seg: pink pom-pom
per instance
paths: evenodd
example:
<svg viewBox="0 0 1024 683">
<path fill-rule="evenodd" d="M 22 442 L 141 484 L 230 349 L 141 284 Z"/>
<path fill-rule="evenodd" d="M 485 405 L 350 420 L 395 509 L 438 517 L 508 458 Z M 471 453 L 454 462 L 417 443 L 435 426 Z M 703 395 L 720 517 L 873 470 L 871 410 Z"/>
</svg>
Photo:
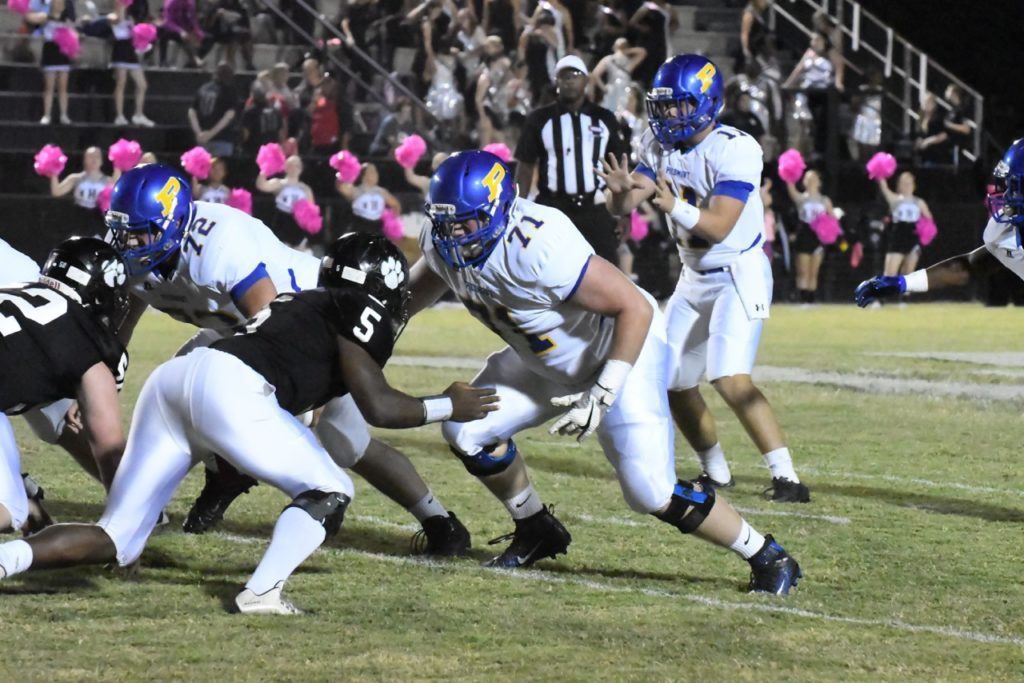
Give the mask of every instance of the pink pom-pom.
<svg viewBox="0 0 1024 683">
<path fill-rule="evenodd" d="M 65 168 L 67 161 L 67 157 L 59 146 L 49 144 L 41 148 L 35 157 L 34 164 L 35 172 L 40 175 L 46 177 L 58 176 Z"/>
<path fill-rule="evenodd" d="M 382 216 L 382 234 L 389 240 L 396 244 L 400 243 L 404 236 L 404 230 L 402 222 L 398 216 L 390 209 L 385 209 Z"/>
<path fill-rule="evenodd" d="M 81 47 L 78 33 L 72 28 L 66 26 L 62 26 L 54 30 L 52 39 L 62 53 L 72 60 L 76 59 L 80 53 Z"/>
<path fill-rule="evenodd" d="M 322 217 L 319 205 L 302 198 L 293 205 L 293 216 L 297 225 L 304 231 L 310 235 L 314 235 L 320 232 L 322 228 Z"/>
<path fill-rule="evenodd" d="M 197 146 L 181 155 L 180 161 L 184 170 L 191 175 L 200 180 L 205 180 L 208 176 L 211 168 L 212 158 L 210 154 L 203 147 Z"/>
<path fill-rule="evenodd" d="M 134 49 L 138 52 L 144 52 L 148 50 L 155 41 L 157 37 L 157 29 L 153 24 L 145 23 L 136 24 L 132 29 L 132 41 Z"/>
<path fill-rule="evenodd" d="M 928 246 L 934 239 L 937 235 L 937 227 L 933 220 L 926 216 L 922 215 L 916 223 L 916 231 L 919 241 L 922 246 Z"/>
<path fill-rule="evenodd" d="M 633 211 L 630 217 L 630 231 L 629 238 L 636 242 L 642 241 L 649 234 L 649 222 L 643 218 L 639 212 Z"/>
<path fill-rule="evenodd" d="M 491 143 L 482 148 L 485 151 L 495 155 L 500 158 L 503 162 L 508 163 L 511 158 L 511 151 L 507 145 L 503 143 Z"/>
<path fill-rule="evenodd" d="M 23 15 L 29 12 L 30 6 L 30 0 L 8 0 L 7 6 L 10 10 Z"/>
<path fill-rule="evenodd" d="M 885 152 L 878 152 L 872 156 L 865 166 L 870 180 L 886 179 L 890 178 L 895 172 L 897 165 L 895 158 L 892 155 Z"/>
<path fill-rule="evenodd" d="M 336 177 L 339 182 L 348 184 L 354 182 L 359 176 L 361 172 L 361 166 L 359 160 L 355 155 L 348 151 L 343 150 L 333 155 L 330 159 L 329 163 L 337 172 Z"/>
<path fill-rule="evenodd" d="M 412 169 L 418 162 L 426 150 L 426 144 L 421 136 L 413 134 L 409 136 L 395 149 L 394 154 L 395 159 L 403 168 Z"/>
<path fill-rule="evenodd" d="M 229 206 L 244 212 L 250 215 L 252 214 L 252 196 L 250 192 L 242 188 L 236 188 L 231 190 L 227 199 L 226 204 Z"/>
<path fill-rule="evenodd" d="M 142 149 L 138 142 L 121 138 L 110 146 L 108 150 L 108 158 L 113 164 L 115 168 L 124 171 L 134 168 L 138 163 L 142 155 Z"/>
<path fill-rule="evenodd" d="M 850 263 L 851 269 L 857 269 L 862 261 L 864 254 L 864 248 L 862 242 L 857 242 L 852 246 L 850 257 Z"/>
<path fill-rule="evenodd" d="M 842 233 L 839 221 L 830 213 L 826 211 L 820 214 L 812 220 L 810 226 L 815 233 L 822 244 L 827 245 L 834 244 Z"/>
<path fill-rule="evenodd" d="M 97 207 L 102 213 L 106 213 L 110 205 L 113 187 L 113 184 L 108 184 L 100 192 L 97 196 Z"/>
<path fill-rule="evenodd" d="M 806 165 L 799 151 L 795 149 L 790 149 L 780 155 L 778 162 L 778 175 L 784 182 L 791 183 L 795 183 L 799 181 L 806 169 Z"/>
<path fill-rule="evenodd" d="M 282 172 L 285 168 L 285 164 L 286 158 L 280 145 L 276 143 L 268 143 L 261 146 L 256 157 L 256 161 L 260 171 L 263 175 L 269 177 Z"/>
</svg>

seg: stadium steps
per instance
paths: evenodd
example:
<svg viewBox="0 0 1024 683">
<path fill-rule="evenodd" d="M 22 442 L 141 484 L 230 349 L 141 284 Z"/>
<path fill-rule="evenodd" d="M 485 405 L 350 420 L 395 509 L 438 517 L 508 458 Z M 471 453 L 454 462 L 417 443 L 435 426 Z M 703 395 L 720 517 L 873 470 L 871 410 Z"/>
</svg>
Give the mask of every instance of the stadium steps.
<svg viewBox="0 0 1024 683">
<path fill-rule="evenodd" d="M 92 93 L 69 93 L 69 116 L 75 123 L 111 123 L 115 114 L 113 98 L 112 94 L 100 92 Z M 42 99 L 39 91 L 0 91 L 0 122 L 28 122 L 37 121 L 42 115 Z M 170 95 L 150 95 L 147 91 L 146 106 L 146 115 L 159 125 L 178 126 L 187 121 L 187 112 L 193 101 L 192 96 Z M 133 87 L 129 86 L 126 98 L 125 112 L 129 115 L 134 111 Z M 111 81 L 109 91 L 114 86 Z"/>
</svg>

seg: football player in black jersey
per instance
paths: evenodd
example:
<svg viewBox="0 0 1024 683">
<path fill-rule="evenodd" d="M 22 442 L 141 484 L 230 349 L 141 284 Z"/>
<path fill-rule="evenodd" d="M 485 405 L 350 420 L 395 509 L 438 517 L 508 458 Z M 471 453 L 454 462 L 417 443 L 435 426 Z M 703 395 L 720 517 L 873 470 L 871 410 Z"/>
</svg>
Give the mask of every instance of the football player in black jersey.
<svg viewBox="0 0 1024 683">
<path fill-rule="evenodd" d="M 317 408 L 336 396 L 351 393 L 367 422 L 379 427 L 408 428 L 442 420 L 465 421 L 477 419 L 498 408 L 496 392 L 455 382 L 442 395 L 416 399 L 390 387 L 382 370 L 406 321 L 408 266 L 402 253 L 383 237 L 352 233 L 337 240 L 321 263 L 320 288 L 281 296 L 249 322 L 244 333 L 163 363 L 147 380 L 137 404 L 125 454 L 112 487 L 105 512 L 97 525 L 58 524 L 26 540 L 0 544 L 0 579 L 27 570 L 116 561 L 125 566 L 137 560 L 164 506 L 197 459 L 214 451 L 244 473 L 275 486 L 293 498 L 276 523 L 269 548 L 235 603 L 242 613 L 296 614 L 300 611 L 280 597 L 285 579 L 329 536 L 337 532 L 354 491 L 350 480 L 295 415 Z"/>
<path fill-rule="evenodd" d="M 4 463 L 0 470 L 0 530 L 23 527 L 29 508 L 20 470 L 20 458 L 7 415 L 17 415 L 36 406 L 64 398 L 75 398 L 79 401 L 82 425 L 103 483 L 109 490 L 124 444 L 117 390 L 127 367 L 127 356 L 113 332 L 126 308 L 125 266 L 115 249 L 96 238 L 70 238 L 51 251 L 38 282 L 0 289 L 0 412 L 0 454 Z"/>
</svg>

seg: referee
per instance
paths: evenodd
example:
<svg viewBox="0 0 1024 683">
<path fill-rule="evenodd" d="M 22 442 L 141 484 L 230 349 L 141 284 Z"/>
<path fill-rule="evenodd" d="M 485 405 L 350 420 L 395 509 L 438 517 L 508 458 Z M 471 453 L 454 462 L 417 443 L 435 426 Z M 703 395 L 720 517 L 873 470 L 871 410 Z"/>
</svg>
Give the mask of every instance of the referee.
<svg viewBox="0 0 1024 683">
<path fill-rule="evenodd" d="M 609 152 L 617 158 L 630 152 L 629 141 L 623 138 L 621 126 L 612 112 L 588 100 L 586 94 L 589 73 L 583 61 L 578 56 L 565 56 L 556 65 L 557 102 L 533 110 L 527 117 L 515 153 L 517 162 L 516 181 L 522 196 L 530 196 L 535 170 L 539 169 L 536 202 L 564 211 L 599 255 L 613 264 L 618 264 L 618 221 L 604 207 L 603 181 L 594 171 Z"/>
</svg>

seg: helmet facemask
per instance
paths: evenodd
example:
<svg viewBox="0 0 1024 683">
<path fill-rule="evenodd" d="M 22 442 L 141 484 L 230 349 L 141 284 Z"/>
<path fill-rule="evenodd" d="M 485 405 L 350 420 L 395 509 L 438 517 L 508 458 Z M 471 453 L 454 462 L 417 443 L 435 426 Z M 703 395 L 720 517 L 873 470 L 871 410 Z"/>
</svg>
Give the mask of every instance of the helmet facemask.
<svg viewBox="0 0 1024 683">
<path fill-rule="evenodd" d="M 1005 162 L 999 162 L 993 174 L 993 183 L 989 185 L 987 189 L 986 204 L 993 219 L 999 224 L 1024 224 L 1024 177 L 1009 174 Z"/>
<path fill-rule="evenodd" d="M 485 261 L 494 249 L 503 233 L 508 220 L 495 220 L 494 214 L 498 210 L 498 206 L 484 207 L 461 214 L 455 214 L 455 206 L 447 204 L 427 204 L 426 211 L 432 223 L 432 239 L 435 249 L 448 266 L 456 270 L 479 265 Z M 475 220 L 475 226 L 468 223 Z"/>
<path fill-rule="evenodd" d="M 718 98 L 700 97 L 687 93 L 677 98 L 671 88 L 657 87 L 648 91 L 645 100 L 650 126 L 655 138 L 663 145 L 673 147 L 683 143 L 712 124 L 720 112 L 722 105 Z"/>
<path fill-rule="evenodd" d="M 150 220 L 131 222 L 128 214 L 110 209 L 105 215 L 105 223 L 111 235 L 111 243 L 120 253 L 124 259 L 130 275 L 134 277 L 148 274 L 177 253 L 192 213 L 180 216 L 176 221 L 173 217 L 158 221 Z"/>
</svg>

